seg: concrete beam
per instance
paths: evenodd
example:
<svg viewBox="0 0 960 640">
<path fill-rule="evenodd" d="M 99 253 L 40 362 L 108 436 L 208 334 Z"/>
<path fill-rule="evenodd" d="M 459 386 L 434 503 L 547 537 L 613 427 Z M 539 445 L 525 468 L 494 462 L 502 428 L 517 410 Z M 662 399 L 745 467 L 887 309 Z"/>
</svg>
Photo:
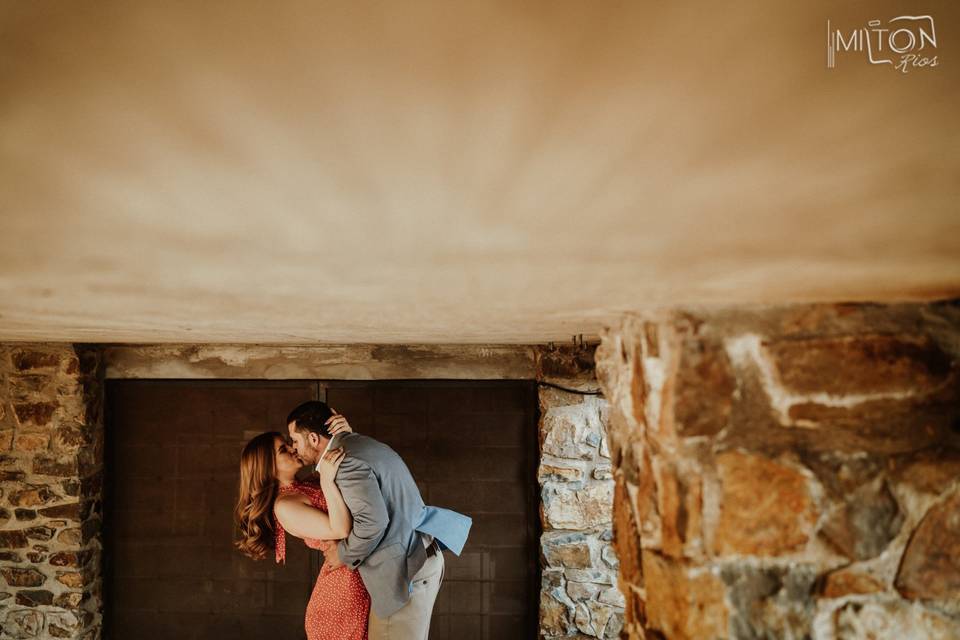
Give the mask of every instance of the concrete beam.
<svg viewBox="0 0 960 640">
<path fill-rule="evenodd" d="M 116 379 L 330 379 L 353 380 L 421 379 L 537 379 L 536 347 L 520 345 L 363 345 L 269 346 L 243 345 L 182 345 L 117 345 L 104 347 L 107 378 Z"/>
</svg>

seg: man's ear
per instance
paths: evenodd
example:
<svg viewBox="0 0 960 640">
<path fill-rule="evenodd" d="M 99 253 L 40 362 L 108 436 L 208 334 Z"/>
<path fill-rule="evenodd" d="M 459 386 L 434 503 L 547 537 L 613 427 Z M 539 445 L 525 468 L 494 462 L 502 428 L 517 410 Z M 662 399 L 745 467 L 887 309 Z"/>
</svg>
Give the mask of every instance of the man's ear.
<svg viewBox="0 0 960 640">
<path fill-rule="evenodd" d="M 315 448 L 319 448 L 320 440 L 319 436 L 312 431 L 308 433 L 307 438 L 310 445 Z"/>
</svg>

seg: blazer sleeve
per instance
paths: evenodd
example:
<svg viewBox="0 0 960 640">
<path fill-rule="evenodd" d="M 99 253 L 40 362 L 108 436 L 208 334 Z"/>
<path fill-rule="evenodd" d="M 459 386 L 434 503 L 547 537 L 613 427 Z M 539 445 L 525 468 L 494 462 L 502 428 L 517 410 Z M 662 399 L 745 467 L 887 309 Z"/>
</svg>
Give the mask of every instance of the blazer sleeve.
<svg viewBox="0 0 960 640">
<path fill-rule="evenodd" d="M 352 515 L 353 526 L 349 536 L 338 544 L 338 554 L 341 560 L 352 569 L 356 569 L 377 547 L 383 538 L 389 523 L 389 514 L 378 482 L 369 466 L 363 461 L 347 456 L 337 473 L 336 482 Z"/>
</svg>

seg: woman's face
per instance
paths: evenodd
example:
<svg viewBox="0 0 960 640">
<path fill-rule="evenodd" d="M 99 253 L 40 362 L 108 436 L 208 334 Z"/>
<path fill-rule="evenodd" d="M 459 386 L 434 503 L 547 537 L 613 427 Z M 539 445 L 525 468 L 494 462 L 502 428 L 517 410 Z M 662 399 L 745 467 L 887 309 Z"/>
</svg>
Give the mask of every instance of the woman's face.
<svg viewBox="0 0 960 640">
<path fill-rule="evenodd" d="M 294 454 L 292 450 L 281 437 L 274 438 L 275 464 L 278 475 L 293 475 L 302 465 L 301 460 Z"/>
</svg>

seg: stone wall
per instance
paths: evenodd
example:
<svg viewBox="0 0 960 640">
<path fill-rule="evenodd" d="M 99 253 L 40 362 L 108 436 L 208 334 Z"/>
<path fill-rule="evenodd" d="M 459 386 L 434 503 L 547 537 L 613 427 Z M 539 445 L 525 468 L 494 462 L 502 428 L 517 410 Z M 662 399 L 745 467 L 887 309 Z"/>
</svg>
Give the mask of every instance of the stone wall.
<svg viewBox="0 0 960 640">
<path fill-rule="evenodd" d="M 821 305 L 749 310 L 678 311 L 629 316 L 606 333 L 597 354 L 598 373 L 611 404 L 611 450 L 616 484 L 614 530 L 621 566 L 620 583 L 627 598 L 625 636 L 632 638 L 960 638 L 960 306 L 956 302 L 930 305 Z"/>
<path fill-rule="evenodd" d="M 53 344 L 35 345 L 0 345 L 0 578 L 0 638 L 99 638 L 101 631 L 101 494 L 103 443 L 102 393 L 105 367 L 117 377 L 242 378 L 401 378 L 534 379 L 547 384 L 540 387 L 542 461 L 539 470 L 543 502 L 541 633 L 546 637 L 617 637 L 623 623 L 623 599 L 616 584 L 617 559 L 612 546 L 611 514 L 613 483 L 605 434 L 609 413 L 595 377 L 593 347 L 462 347 L 454 346 L 285 348 L 282 352 L 242 346 L 121 347 L 87 348 Z M 549 384 L 575 389 L 576 393 L 559 390 Z"/>
<path fill-rule="evenodd" d="M 541 486 L 543 534 L 541 540 L 542 585 L 540 610 L 541 634 L 545 638 L 574 637 L 616 638 L 622 628 L 624 600 L 616 583 L 617 560 L 612 544 L 612 507 L 614 486 L 606 434 L 608 404 L 598 393 L 593 354 L 595 347 L 569 348 L 538 350 L 538 378 L 541 382 L 539 397 L 541 416 L 539 421 L 541 453 L 538 477 Z M 561 390 L 549 384 L 557 385 L 576 392 Z"/>
<path fill-rule="evenodd" d="M 98 352 L 68 345 L 0 345 L 0 625 L 2 638 L 99 638 L 101 625 L 100 530 L 103 430 L 102 407 L 102 369 Z"/>
</svg>

